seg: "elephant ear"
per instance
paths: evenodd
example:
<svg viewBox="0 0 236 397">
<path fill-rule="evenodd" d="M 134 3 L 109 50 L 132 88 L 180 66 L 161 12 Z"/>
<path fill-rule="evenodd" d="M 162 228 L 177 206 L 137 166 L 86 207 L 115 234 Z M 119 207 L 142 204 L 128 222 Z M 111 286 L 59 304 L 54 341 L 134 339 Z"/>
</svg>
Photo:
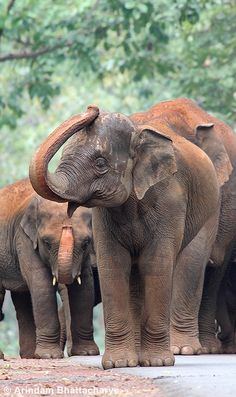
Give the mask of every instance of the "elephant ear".
<svg viewBox="0 0 236 397">
<path fill-rule="evenodd" d="M 139 141 L 135 149 L 136 163 L 133 172 L 133 185 L 135 193 L 138 199 L 141 200 L 150 187 L 167 178 L 173 175 L 177 170 L 176 162 L 173 145 L 171 138 L 150 126 L 142 126 L 141 132 L 139 135 Z"/>
<path fill-rule="evenodd" d="M 210 123 L 208 124 L 200 124 L 196 126 L 196 130 L 195 134 L 196 138 L 196 143 L 199 147 L 203 149 L 210 158 L 214 165 L 216 172 L 218 181 L 220 186 L 224 185 L 228 181 L 233 168 L 230 160 L 224 145 L 220 138 L 216 134 L 214 131 L 214 124 Z"/>
<path fill-rule="evenodd" d="M 37 227 L 38 207 L 39 203 L 37 197 L 34 197 L 31 201 L 24 214 L 24 215 L 21 220 L 20 225 L 24 232 L 30 239 L 32 241 L 33 247 L 36 251 L 37 247 Z"/>
</svg>

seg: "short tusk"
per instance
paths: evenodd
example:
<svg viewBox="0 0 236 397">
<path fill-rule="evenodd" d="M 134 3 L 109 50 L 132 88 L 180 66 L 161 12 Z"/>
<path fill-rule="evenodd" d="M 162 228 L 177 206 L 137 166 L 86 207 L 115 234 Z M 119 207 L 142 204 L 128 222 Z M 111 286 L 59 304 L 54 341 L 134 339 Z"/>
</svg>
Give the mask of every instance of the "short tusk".
<svg viewBox="0 0 236 397">
<path fill-rule="evenodd" d="M 53 286 L 55 286 L 57 281 L 56 277 L 54 275 L 53 280 Z"/>
<path fill-rule="evenodd" d="M 81 285 L 81 279 L 79 275 L 77 279 L 79 285 Z"/>
</svg>

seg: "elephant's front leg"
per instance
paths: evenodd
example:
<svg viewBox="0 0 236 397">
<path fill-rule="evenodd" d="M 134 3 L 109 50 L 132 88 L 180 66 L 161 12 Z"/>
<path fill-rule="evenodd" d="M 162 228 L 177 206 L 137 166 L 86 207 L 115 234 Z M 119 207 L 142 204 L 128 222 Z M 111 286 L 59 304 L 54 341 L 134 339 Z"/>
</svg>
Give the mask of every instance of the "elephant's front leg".
<svg viewBox="0 0 236 397">
<path fill-rule="evenodd" d="M 30 286 L 36 330 L 36 343 L 35 358 L 61 358 L 64 356 L 60 346 L 60 328 L 55 288 L 53 286 L 50 272 L 45 269 L 41 269 L 34 274 L 31 280 Z"/>
<path fill-rule="evenodd" d="M 139 261 L 140 272 L 144 288 L 144 300 L 141 327 L 141 342 L 140 365 L 145 366 L 170 366 L 174 365 L 174 357 L 170 349 L 170 312 L 172 285 L 173 259 L 173 255 L 168 255 L 168 249 L 164 250 L 165 254 L 161 255 L 157 252 L 151 258 L 147 252 L 144 252 Z"/>
<path fill-rule="evenodd" d="M 32 250 L 31 241 L 25 236 L 18 245 L 18 254 L 20 266 L 23 276 L 26 281 L 31 294 L 32 304 L 36 330 L 36 348 L 34 356 L 37 358 L 63 358 L 63 353 L 60 347 L 60 326 L 59 322 L 55 287 L 52 284 L 52 277 L 49 269 L 41 261 L 36 251 Z"/>
<path fill-rule="evenodd" d="M 36 333 L 34 320 L 31 299 L 30 292 L 11 292 L 12 299 L 16 312 L 17 321 L 18 321 L 19 336 L 20 354 L 21 358 L 34 358 L 34 356 L 36 345 Z"/>
<path fill-rule="evenodd" d="M 70 306 L 71 316 L 71 328 L 72 342 L 71 355 L 98 355 L 99 351 L 98 347 L 95 342 L 93 336 L 93 317 L 94 295 L 94 288 L 92 270 L 89 265 L 86 268 L 82 270 L 81 281 L 81 285 L 78 284 L 76 280 L 73 284 L 68 286 L 68 290 Z"/>
<path fill-rule="evenodd" d="M 97 249 L 97 256 L 99 267 L 99 273 L 101 285 L 102 299 L 104 311 L 105 331 L 105 352 L 103 356 L 102 362 L 104 369 L 109 369 L 115 367 L 133 367 L 138 365 L 138 357 L 135 348 L 135 344 L 134 331 L 132 325 L 132 317 L 129 305 L 130 300 L 129 283 L 129 279 L 131 267 L 131 260 L 129 252 L 125 250 L 122 246 L 116 247 L 109 242 L 109 246 L 111 250 L 109 255 L 102 249 L 103 243 L 101 249 Z"/>
</svg>

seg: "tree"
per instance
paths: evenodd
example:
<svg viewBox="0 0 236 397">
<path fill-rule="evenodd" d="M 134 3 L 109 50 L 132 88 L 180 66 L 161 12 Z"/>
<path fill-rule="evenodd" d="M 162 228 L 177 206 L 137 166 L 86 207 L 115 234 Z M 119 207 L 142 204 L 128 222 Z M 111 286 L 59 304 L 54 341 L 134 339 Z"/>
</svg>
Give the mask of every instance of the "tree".
<svg viewBox="0 0 236 397">
<path fill-rule="evenodd" d="M 2 7 L 0 26 L 1 51 L 0 60 L 4 91 L 1 95 L 1 123 L 14 127 L 18 118 L 26 111 L 22 103 L 26 92 L 31 98 L 38 97 L 42 107 L 46 110 L 50 105 L 52 97 L 60 93 L 62 83 L 53 78 L 62 67 L 77 78 L 82 75 L 89 79 L 91 74 L 100 80 L 106 79 L 108 75 L 113 79 L 120 74 L 126 75 L 123 81 L 144 81 L 146 89 L 142 89 L 142 94 L 151 97 L 155 94 L 155 80 L 161 80 L 173 94 L 193 96 L 209 109 L 221 113 L 225 107 L 225 114 L 235 121 L 236 117 L 233 113 L 232 104 L 235 100 L 235 55 L 236 39 L 234 33 L 234 24 L 236 13 L 235 1 L 219 0 L 210 1 L 204 0 L 159 0 L 155 2 L 148 0 L 138 3 L 134 0 L 71 0 L 65 3 L 59 0 L 51 2 L 39 2 L 35 0 L 8 0 Z"/>
</svg>

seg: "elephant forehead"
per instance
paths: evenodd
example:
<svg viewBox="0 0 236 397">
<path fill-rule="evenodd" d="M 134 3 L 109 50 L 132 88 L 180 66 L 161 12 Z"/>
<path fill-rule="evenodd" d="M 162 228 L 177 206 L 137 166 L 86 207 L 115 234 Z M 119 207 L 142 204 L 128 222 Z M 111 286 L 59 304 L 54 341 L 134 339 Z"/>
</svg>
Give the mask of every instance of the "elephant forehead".
<svg viewBox="0 0 236 397">
<path fill-rule="evenodd" d="M 134 126 L 130 120 L 125 116 L 121 114 L 117 113 L 101 113 L 101 117 L 100 115 L 91 126 L 87 127 L 88 141 L 93 143 L 96 148 L 107 151 L 128 151 L 132 134 L 134 131 Z"/>
</svg>

